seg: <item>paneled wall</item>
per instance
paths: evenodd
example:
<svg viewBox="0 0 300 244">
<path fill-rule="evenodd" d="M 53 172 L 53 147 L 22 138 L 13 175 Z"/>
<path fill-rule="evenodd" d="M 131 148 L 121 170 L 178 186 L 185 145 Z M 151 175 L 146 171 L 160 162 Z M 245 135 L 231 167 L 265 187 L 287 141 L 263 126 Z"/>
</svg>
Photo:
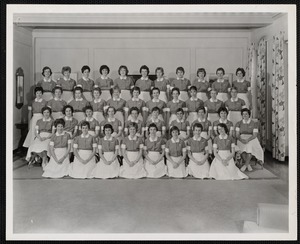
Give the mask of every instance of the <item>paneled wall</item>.
<svg viewBox="0 0 300 244">
<path fill-rule="evenodd" d="M 111 70 L 110 76 L 114 79 L 118 76 L 117 71 L 119 66 L 123 64 L 129 68 L 130 74 L 139 74 L 139 69 L 141 65 L 146 64 L 150 69 L 151 75 L 157 66 L 162 66 L 165 70 L 166 77 L 175 77 L 175 71 L 178 66 L 183 66 L 186 72 L 185 76 L 190 79 L 194 79 L 196 75 L 196 69 L 200 67 L 205 67 L 208 73 L 214 73 L 218 67 L 223 67 L 227 73 L 235 73 L 236 67 L 245 67 L 247 60 L 247 47 L 250 41 L 250 31 L 244 30 L 236 30 L 232 31 L 224 30 L 54 30 L 48 29 L 46 30 L 34 30 L 33 35 L 35 44 L 34 49 L 35 64 L 34 67 L 34 78 L 32 84 L 42 78 L 41 71 L 44 66 L 50 66 L 53 72 L 60 72 L 63 65 L 68 65 L 72 68 L 72 72 L 78 72 L 78 77 L 81 77 L 80 68 L 87 63 L 91 68 L 91 78 L 96 79 L 99 75 L 99 67 L 103 64 L 107 64 Z"/>
</svg>

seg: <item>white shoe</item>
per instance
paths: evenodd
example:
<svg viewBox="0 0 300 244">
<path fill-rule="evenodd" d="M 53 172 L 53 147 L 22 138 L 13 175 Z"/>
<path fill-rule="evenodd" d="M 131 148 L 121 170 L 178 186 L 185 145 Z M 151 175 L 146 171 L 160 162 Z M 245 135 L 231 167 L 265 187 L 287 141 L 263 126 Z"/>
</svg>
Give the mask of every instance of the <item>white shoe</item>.
<svg viewBox="0 0 300 244">
<path fill-rule="evenodd" d="M 253 170 L 250 164 L 247 166 L 247 170 L 251 172 Z"/>
<path fill-rule="evenodd" d="M 247 167 L 245 166 L 247 165 L 243 165 L 240 170 L 243 172 L 245 171 Z"/>
</svg>

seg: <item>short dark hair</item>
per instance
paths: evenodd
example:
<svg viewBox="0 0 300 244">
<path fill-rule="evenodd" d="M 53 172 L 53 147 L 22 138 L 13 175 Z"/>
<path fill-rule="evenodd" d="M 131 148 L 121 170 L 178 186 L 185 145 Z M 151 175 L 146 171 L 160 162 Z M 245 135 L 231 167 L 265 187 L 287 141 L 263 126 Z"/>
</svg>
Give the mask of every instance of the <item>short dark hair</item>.
<svg viewBox="0 0 300 244">
<path fill-rule="evenodd" d="M 103 69 L 107 69 L 107 70 L 109 74 L 110 70 L 108 66 L 106 65 L 101 65 L 99 69 L 100 74 L 102 74 Z"/>
<path fill-rule="evenodd" d="M 155 123 L 151 123 L 148 127 L 148 132 L 150 132 L 150 128 L 155 128 L 157 132 L 158 130 L 158 128 L 156 124 Z"/>
<path fill-rule="evenodd" d="M 176 111 L 176 113 L 181 112 L 184 114 L 184 110 L 182 108 L 178 108 Z"/>
<path fill-rule="evenodd" d="M 62 69 L 61 73 L 64 74 L 65 71 L 69 71 L 71 74 L 71 68 L 68 66 L 63 66 Z"/>
<path fill-rule="evenodd" d="M 216 75 L 218 71 L 222 71 L 224 76 L 225 74 L 225 70 L 221 67 L 219 67 L 216 71 Z"/>
<path fill-rule="evenodd" d="M 170 130 L 170 134 L 172 134 L 172 132 L 176 130 L 176 132 L 177 130 L 179 135 L 180 133 L 180 131 L 178 127 L 176 126 L 172 126 L 172 128 Z"/>
<path fill-rule="evenodd" d="M 206 112 L 206 111 L 205 107 L 201 106 L 199 107 L 198 107 L 196 111 L 197 113 L 201 110 L 203 110 L 205 114 Z"/>
<path fill-rule="evenodd" d="M 42 115 L 44 111 L 48 110 L 50 113 L 51 114 L 52 113 L 52 109 L 50 107 L 46 106 L 41 109 Z"/>
<path fill-rule="evenodd" d="M 64 119 L 60 118 L 58 120 L 57 118 L 54 122 L 54 126 L 57 127 L 58 123 L 59 124 L 63 125 L 63 128 L 65 126 L 65 122 Z"/>
<path fill-rule="evenodd" d="M 81 124 L 81 128 L 84 126 L 88 126 L 88 129 L 90 129 L 90 123 L 87 121 L 83 121 Z"/>
<path fill-rule="evenodd" d="M 144 65 L 143 64 L 140 68 L 140 74 L 142 70 L 143 69 L 147 70 L 147 75 L 148 75 L 150 71 L 149 70 L 148 66 Z"/>
<path fill-rule="evenodd" d="M 73 115 L 74 109 L 71 105 L 67 105 L 65 106 L 64 106 L 62 111 L 64 115 L 66 110 L 68 108 L 72 109 L 71 110 Z"/>
<path fill-rule="evenodd" d="M 36 88 L 35 86 L 34 93 L 35 95 L 37 91 L 41 91 L 43 95 L 44 91 L 43 88 L 39 86 L 37 86 Z"/>
<path fill-rule="evenodd" d="M 176 75 L 178 71 L 182 71 L 184 75 L 185 71 L 183 67 L 177 67 L 176 70 Z"/>
<path fill-rule="evenodd" d="M 242 72 L 243 76 L 244 77 L 246 73 L 244 69 L 239 67 L 240 68 L 237 68 L 236 72 L 236 76 L 239 71 Z"/>
<path fill-rule="evenodd" d="M 164 74 L 164 69 L 161 67 L 157 67 L 155 70 L 155 74 L 156 74 L 158 70 L 162 71 L 163 76 Z"/>
<path fill-rule="evenodd" d="M 125 69 L 126 70 L 126 74 L 127 76 L 129 71 L 127 67 L 128 66 L 122 65 L 121 65 L 118 70 L 118 74 L 120 75 L 120 71 L 121 69 Z"/>
<path fill-rule="evenodd" d="M 196 86 L 192 86 L 188 89 L 191 91 L 192 90 L 198 91 L 197 90 Z"/>
<path fill-rule="evenodd" d="M 159 92 L 160 95 L 160 89 L 157 87 L 153 87 L 150 91 L 150 95 L 152 96 L 153 95 L 153 91 L 156 90 Z"/>
<path fill-rule="evenodd" d="M 46 66 L 44 67 L 43 67 L 42 71 L 42 75 L 45 76 L 44 74 L 45 70 L 49 69 L 50 71 L 50 75 L 52 75 L 52 71 L 50 67 Z"/>
<path fill-rule="evenodd" d="M 128 127 L 129 128 L 134 127 L 136 130 L 137 132 L 138 128 L 138 124 L 134 122 L 129 122 Z"/>
<path fill-rule="evenodd" d="M 223 128 L 224 128 L 226 134 L 230 133 L 229 132 L 227 125 L 223 123 L 220 123 L 216 126 L 219 126 Z M 217 131 L 219 135 L 219 131 L 217 129 Z"/>
<path fill-rule="evenodd" d="M 82 73 L 86 70 L 89 70 L 90 73 L 90 67 L 88 65 L 84 65 L 81 69 L 81 73 Z"/>
<path fill-rule="evenodd" d="M 250 109 L 246 108 L 244 108 L 241 110 L 241 114 L 242 116 L 243 112 L 248 112 L 249 116 L 251 116 L 251 112 Z"/>
<path fill-rule="evenodd" d="M 221 112 L 226 112 L 227 116 L 228 115 L 228 111 L 226 107 L 220 107 L 218 110 L 218 114 L 219 116 Z"/>
<path fill-rule="evenodd" d="M 139 115 L 140 112 L 138 108 L 136 107 L 131 107 L 129 111 L 129 115 L 130 113 L 131 115 L 132 111 L 137 111 Z"/>
<path fill-rule="evenodd" d="M 206 75 L 206 70 L 203 68 L 198 68 L 197 73 L 197 77 L 199 73 L 199 72 L 203 72 L 204 74 L 204 78 Z"/>
<path fill-rule="evenodd" d="M 193 125 L 193 129 L 194 131 L 196 127 L 199 128 L 201 128 L 201 131 L 203 131 L 203 127 L 201 123 L 196 123 Z"/>
<path fill-rule="evenodd" d="M 102 92 L 100 87 L 94 87 L 93 89 L 93 93 L 94 91 L 98 91 L 100 94 L 100 96 Z"/>
<path fill-rule="evenodd" d="M 105 133 L 105 129 L 111 129 L 111 133 L 115 132 L 114 131 L 113 126 L 110 124 L 105 124 L 103 128 L 103 133 Z"/>
<path fill-rule="evenodd" d="M 87 107 L 86 105 L 83 109 L 83 111 L 85 114 L 87 110 L 89 110 L 93 111 L 93 107 L 89 105 Z"/>
<path fill-rule="evenodd" d="M 75 86 L 74 91 L 74 95 L 76 90 L 81 91 L 82 94 L 83 92 L 83 88 L 80 86 Z"/>
<path fill-rule="evenodd" d="M 160 114 L 160 110 L 161 111 L 159 107 L 156 107 L 152 108 L 151 114 L 153 111 L 158 111 Z"/>
<path fill-rule="evenodd" d="M 62 94 L 63 92 L 63 90 L 61 86 L 60 85 L 56 85 L 52 90 L 53 95 L 55 92 L 55 90 L 60 90 Z"/>
<path fill-rule="evenodd" d="M 133 94 L 133 91 L 138 91 L 140 95 L 141 92 L 139 87 L 135 86 L 131 89 L 131 94 Z"/>
<path fill-rule="evenodd" d="M 179 95 L 180 93 L 180 92 L 179 88 L 175 87 L 174 87 L 171 92 L 172 96 L 173 94 L 174 93 L 172 92 L 177 91 Z"/>
<path fill-rule="evenodd" d="M 108 110 L 112 108 L 114 111 L 114 113 L 116 113 L 116 109 L 112 106 L 109 106 L 106 111 L 107 114 Z"/>
</svg>

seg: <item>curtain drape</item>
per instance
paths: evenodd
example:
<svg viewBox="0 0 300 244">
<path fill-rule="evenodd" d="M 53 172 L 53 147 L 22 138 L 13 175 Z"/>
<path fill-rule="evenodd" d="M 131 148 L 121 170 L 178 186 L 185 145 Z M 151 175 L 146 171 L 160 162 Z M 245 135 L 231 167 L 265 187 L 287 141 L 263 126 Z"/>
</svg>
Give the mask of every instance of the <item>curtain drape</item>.
<svg viewBox="0 0 300 244">
<path fill-rule="evenodd" d="M 252 103 L 252 118 L 257 118 L 257 103 L 256 96 L 257 98 L 256 87 L 256 58 L 257 58 L 256 54 L 255 43 L 251 43 L 250 47 L 248 49 L 248 60 L 246 68 L 246 73 L 247 77 L 251 84 Z"/>
<path fill-rule="evenodd" d="M 277 36 L 273 36 L 272 57 L 272 151 L 273 157 L 280 161 L 284 161 L 286 156 L 285 147 L 285 101 L 285 96 L 284 85 L 285 81 L 284 76 L 284 64 L 283 53 L 284 37 L 282 32 Z"/>
<path fill-rule="evenodd" d="M 257 73 L 256 77 L 257 91 L 257 117 L 260 124 L 260 139 L 262 148 L 265 149 L 266 141 L 266 87 L 267 69 L 266 64 L 267 44 L 265 39 L 264 37 L 259 41 L 258 45 L 257 56 Z"/>
</svg>

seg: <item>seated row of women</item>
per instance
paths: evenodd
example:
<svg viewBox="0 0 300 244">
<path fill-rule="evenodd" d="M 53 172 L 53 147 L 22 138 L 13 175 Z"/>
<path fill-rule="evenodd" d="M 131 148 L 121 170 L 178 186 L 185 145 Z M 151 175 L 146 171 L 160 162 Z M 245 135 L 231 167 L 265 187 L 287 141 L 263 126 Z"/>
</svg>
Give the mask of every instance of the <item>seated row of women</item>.
<svg viewBox="0 0 300 244">
<path fill-rule="evenodd" d="M 90 70 L 90 66 L 84 65 L 81 70 L 83 76 L 77 82 L 70 78 L 71 68 L 67 66 L 63 67 L 61 72 L 63 77 L 55 81 L 51 79 L 52 72 L 50 68 L 46 66 L 42 71 L 43 79 L 37 82 L 37 85 L 43 88 L 45 92 L 43 98 L 47 101 L 52 99 L 52 89 L 57 85 L 61 85 L 63 92 L 62 98 L 67 102 L 72 101 L 74 88 L 78 85 L 82 87 L 84 96 L 90 103 L 93 99 L 92 91 L 95 87 L 99 87 L 102 91 L 101 98 L 106 101 L 111 98 L 110 89 L 117 85 L 120 89 L 120 97 L 126 101 L 132 98 L 130 91 L 135 86 L 140 88 L 139 98 L 146 102 L 151 100 L 151 88 L 156 87 L 160 89 L 159 99 L 166 103 L 172 99 L 170 93 L 174 87 L 180 90 L 179 99 L 186 102 L 189 98 L 189 89 L 192 85 L 196 87 L 196 96 L 203 101 L 208 100 L 208 94 L 212 88 L 217 92 L 217 99 L 224 102 L 229 98 L 229 94 L 231 87 L 235 87 L 237 91 L 237 97 L 244 100 L 249 109 L 251 106 L 251 83 L 245 79 L 245 70 L 239 67 L 236 71 L 237 78 L 231 85 L 229 81 L 224 79 L 225 71 L 223 68 L 217 68 L 216 73 L 217 79 L 212 83 L 206 80 L 206 70 L 202 68 L 197 69 L 197 78 L 192 82 L 188 79 L 184 77 L 185 71 L 183 67 L 176 68 L 176 78 L 168 80 L 164 75 L 164 69 L 158 66 L 155 70 L 156 79 L 153 82 L 149 77 L 149 69 L 146 65 L 140 66 L 140 72 L 141 76 L 135 83 L 128 73 L 128 69 L 125 65 L 121 65 L 118 70 L 120 76 L 113 81 L 108 75 L 110 71 L 108 65 L 102 65 L 99 70 L 101 76 L 95 81 L 89 78 Z"/>
<path fill-rule="evenodd" d="M 104 126 L 104 134 L 106 135 L 97 142 L 95 138 L 88 133 L 89 127 L 89 123 L 85 121 L 82 125 L 82 135 L 75 137 L 73 143 L 69 134 L 64 131 L 65 123 L 64 119 L 56 119 L 55 124 L 56 132 L 52 134 L 44 132 L 38 135 L 38 140 L 32 146 L 31 151 L 45 158 L 48 154 L 50 161 L 43 161 L 43 177 L 58 178 L 68 176 L 75 178 L 100 178 L 104 179 L 120 177 L 124 178 L 135 179 L 146 177 L 153 178 L 160 178 L 166 175 L 170 177 L 179 178 L 183 178 L 189 175 L 202 179 L 207 178 L 211 178 L 219 180 L 230 180 L 247 179 L 248 177 L 237 168 L 234 161 L 235 145 L 233 138 L 228 135 L 227 125 L 222 123 L 218 125 L 218 136 L 215 137 L 213 146 L 215 158 L 210 166 L 207 160 L 208 154 L 208 145 L 207 140 L 200 136 L 203 128 L 200 123 L 196 123 L 193 127 L 193 137 L 185 142 L 179 138 L 180 130 L 176 126 L 172 127 L 170 132 L 172 137 L 167 141 L 156 135 L 157 127 L 153 122 L 148 129 L 149 136 L 145 141 L 136 135 L 138 127 L 136 123 L 132 122 L 129 126 L 129 135 L 123 138 L 120 142 L 112 136 L 113 128 L 109 123 Z M 69 160 L 69 154 L 72 148 L 75 156 L 72 164 Z M 123 162 L 121 167 L 118 160 L 118 156 L 123 156 Z M 95 155 L 98 151 L 101 160 L 97 163 Z"/>
</svg>

